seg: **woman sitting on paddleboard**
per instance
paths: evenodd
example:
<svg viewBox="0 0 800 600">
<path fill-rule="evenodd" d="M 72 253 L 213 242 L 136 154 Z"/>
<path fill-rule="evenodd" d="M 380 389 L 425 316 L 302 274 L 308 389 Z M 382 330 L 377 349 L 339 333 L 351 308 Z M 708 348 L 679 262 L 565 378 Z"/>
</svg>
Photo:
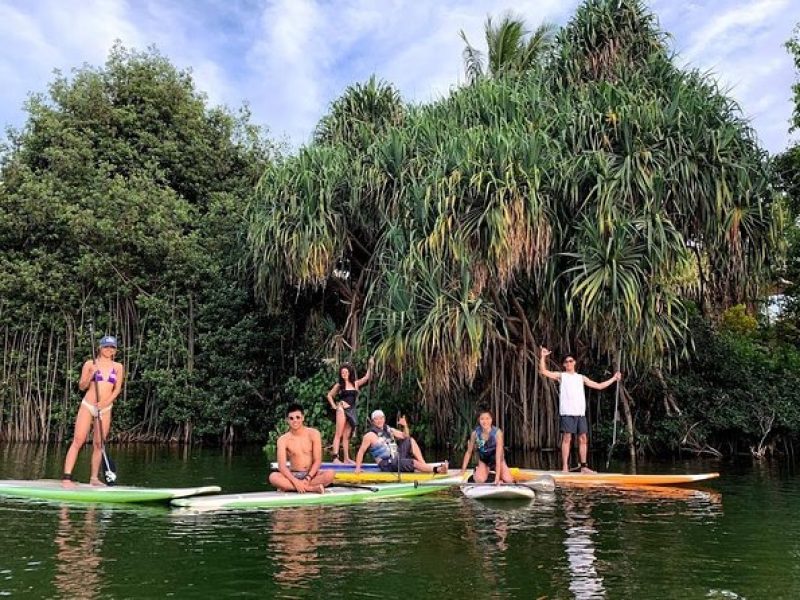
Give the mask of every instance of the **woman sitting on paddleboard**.
<svg viewBox="0 0 800 600">
<path fill-rule="evenodd" d="M 102 424 L 103 434 L 102 439 L 106 439 L 110 428 L 112 406 L 122 389 L 124 377 L 124 368 L 122 364 L 113 360 L 117 351 L 117 339 L 113 336 L 104 336 L 100 341 L 97 357 L 92 360 L 87 360 L 83 366 L 79 383 L 79 389 L 86 392 L 79 408 L 75 423 L 74 436 L 66 457 L 62 479 L 65 483 L 73 481 L 72 472 L 81 448 L 85 443 L 90 429 L 98 414 Z M 90 482 L 93 485 L 103 485 L 98 476 L 100 470 L 102 457 L 101 450 L 102 443 L 99 429 L 94 427 Z"/>
<path fill-rule="evenodd" d="M 356 373 L 353 366 L 349 364 L 341 365 L 339 373 L 339 380 L 327 394 L 327 399 L 332 409 L 336 411 L 336 422 L 335 433 L 332 448 L 333 462 L 339 462 L 339 446 L 342 442 L 345 463 L 354 463 L 349 454 L 349 442 L 358 421 L 357 408 L 357 398 L 360 388 L 370 380 L 375 359 L 371 357 L 368 362 L 368 368 L 366 374 L 360 379 L 356 379 Z M 338 402 L 333 400 L 338 395 Z"/>
<path fill-rule="evenodd" d="M 495 476 L 494 484 L 507 483 L 513 483 L 514 480 L 504 458 L 503 432 L 493 425 L 493 418 L 490 410 L 482 410 L 479 415 L 479 424 L 470 436 L 462 464 L 461 472 L 464 473 L 468 465 L 474 449 L 478 449 L 478 464 L 474 471 L 473 476 L 474 482 L 483 483 L 488 480 L 490 472 L 494 467 Z"/>
</svg>

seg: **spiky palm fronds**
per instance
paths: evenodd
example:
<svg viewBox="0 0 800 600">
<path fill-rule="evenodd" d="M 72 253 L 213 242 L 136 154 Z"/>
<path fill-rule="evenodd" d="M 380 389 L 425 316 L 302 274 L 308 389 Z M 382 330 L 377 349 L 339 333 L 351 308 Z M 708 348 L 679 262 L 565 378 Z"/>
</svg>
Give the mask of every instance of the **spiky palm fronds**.
<svg viewBox="0 0 800 600">
<path fill-rule="evenodd" d="M 484 28 L 484 35 L 487 46 L 485 54 L 471 45 L 463 30 L 459 33 L 466 46 L 462 53 L 467 81 L 472 84 L 487 76 L 497 78 L 509 75 L 522 75 L 544 62 L 552 48 L 556 29 L 554 25 L 547 23 L 542 24 L 532 33 L 527 30 L 524 20 L 510 13 L 503 16 L 498 24 L 494 23 L 491 17 L 487 18 Z"/>
<path fill-rule="evenodd" d="M 687 302 L 694 299 L 714 307 L 755 295 L 774 258 L 781 216 L 770 187 L 767 161 L 737 106 L 702 73 L 680 71 L 670 61 L 654 21 L 636 0 L 590 0 L 559 38 L 559 45 L 547 66 L 533 60 L 519 77 L 485 77 L 428 106 L 397 107 L 393 93 L 371 85 L 350 88 L 318 127 L 318 142 L 265 174 L 251 212 L 248 242 L 258 294 L 273 301 L 286 284 L 302 289 L 338 284 L 332 273 L 342 254 L 352 257 L 354 275 L 348 286 L 348 325 L 378 352 L 379 360 L 392 371 L 419 379 L 427 400 L 440 408 L 443 422 L 463 389 L 470 389 L 492 400 L 496 408 L 524 416 L 523 423 L 545 422 L 553 403 L 545 387 L 536 388 L 536 347 L 542 342 L 610 362 L 621 354 L 626 371 L 674 362 L 687 343 Z M 524 46 L 524 27 L 508 25 L 492 29 L 490 71 Z M 530 432 L 513 429 L 508 433 L 530 445 L 536 438 Z"/>
</svg>

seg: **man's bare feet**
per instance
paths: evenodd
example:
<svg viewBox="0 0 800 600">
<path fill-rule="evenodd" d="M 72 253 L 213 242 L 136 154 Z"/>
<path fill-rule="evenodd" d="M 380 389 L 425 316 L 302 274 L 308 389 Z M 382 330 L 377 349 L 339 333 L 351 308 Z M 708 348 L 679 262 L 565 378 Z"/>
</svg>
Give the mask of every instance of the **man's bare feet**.
<svg viewBox="0 0 800 600">
<path fill-rule="evenodd" d="M 583 474 L 593 474 L 596 472 L 587 466 L 583 465 L 584 466 L 581 466 L 580 472 Z"/>
<path fill-rule="evenodd" d="M 90 485 L 95 486 L 105 486 L 106 484 L 96 477 L 92 477 L 90 480 Z"/>
<path fill-rule="evenodd" d="M 312 491 L 313 491 L 320 494 L 324 494 L 325 492 L 325 486 L 321 484 L 320 484 L 313 486 Z"/>
<path fill-rule="evenodd" d="M 345 459 L 345 464 L 351 465 L 349 464 L 355 464 L 355 462 L 353 459 L 349 458 Z"/>
<path fill-rule="evenodd" d="M 74 481 L 70 479 L 62 479 L 61 482 L 62 487 L 67 488 L 73 488 L 77 487 L 77 483 Z"/>
<path fill-rule="evenodd" d="M 337 456 L 333 458 L 332 463 L 335 464 L 341 464 L 341 461 L 338 456 Z"/>
</svg>

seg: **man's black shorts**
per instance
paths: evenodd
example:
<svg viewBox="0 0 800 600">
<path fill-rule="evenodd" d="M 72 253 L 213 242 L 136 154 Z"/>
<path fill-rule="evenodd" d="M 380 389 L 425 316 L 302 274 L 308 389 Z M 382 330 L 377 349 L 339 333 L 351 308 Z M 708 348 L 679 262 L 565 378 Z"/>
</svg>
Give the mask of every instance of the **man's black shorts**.
<svg viewBox="0 0 800 600">
<path fill-rule="evenodd" d="M 414 472 L 415 470 L 413 458 L 408 458 L 411 454 L 411 438 L 405 438 L 399 442 L 398 447 L 399 468 L 397 463 L 394 458 L 385 459 L 379 463 L 379 470 L 386 472 Z"/>
<path fill-rule="evenodd" d="M 563 433 L 578 434 L 584 434 L 588 433 L 588 423 L 585 416 L 562 415 L 560 418 L 560 430 Z"/>
</svg>

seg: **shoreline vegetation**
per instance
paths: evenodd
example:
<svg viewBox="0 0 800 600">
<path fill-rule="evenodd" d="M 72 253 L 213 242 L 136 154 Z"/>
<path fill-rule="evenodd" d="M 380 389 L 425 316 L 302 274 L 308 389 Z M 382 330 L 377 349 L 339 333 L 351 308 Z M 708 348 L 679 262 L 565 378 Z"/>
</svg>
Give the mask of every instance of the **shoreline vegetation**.
<svg viewBox="0 0 800 600">
<path fill-rule="evenodd" d="M 307 422 L 332 440 L 333 424 L 324 399 L 341 362 L 352 361 L 360 375 L 374 353 L 377 375 L 359 399 L 361 421 L 372 408 L 408 416 L 415 438 L 427 446 L 463 446 L 479 405 L 491 407 L 510 447 L 528 450 L 558 447 L 558 388 L 538 375 L 539 346 L 576 357 L 585 374 L 600 381 L 619 368 L 625 375 L 619 388 L 618 455 L 795 456 L 800 428 L 800 331 L 797 298 L 800 197 L 800 145 L 769 157 L 734 100 L 707 74 L 681 67 L 655 17 L 639 0 L 586 0 L 562 29 L 546 24 L 532 31 L 511 13 L 488 20 L 483 45 L 464 39 L 465 84 L 429 104 L 408 105 L 393 85 L 375 78 L 349 86 L 331 105 L 308 144 L 291 152 L 251 122 L 249 111 L 212 107 L 191 78 L 153 48 L 141 52 L 115 45 L 105 65 L 56 75 L 46 94 L 30 96 L 25 127 L 8 133 L 0 159 L 0 441 L 67 441 L 79 402 L 78 373 L 91 348 L 87 323 L 118 337 L 128 382 L 114 409 L 113 442 L 273 443 L 288 401 L 304 404 Z M 615 393 L 587 395 L 594 451 L 608 449 L 613 436 Z M 800 74 L 800 33 L 786 44 Z M 800 127 L 800 86 L 796 84 L 794 127 Z M 779 297 L 777 313 L 767 305 Z"/>
</svg>

